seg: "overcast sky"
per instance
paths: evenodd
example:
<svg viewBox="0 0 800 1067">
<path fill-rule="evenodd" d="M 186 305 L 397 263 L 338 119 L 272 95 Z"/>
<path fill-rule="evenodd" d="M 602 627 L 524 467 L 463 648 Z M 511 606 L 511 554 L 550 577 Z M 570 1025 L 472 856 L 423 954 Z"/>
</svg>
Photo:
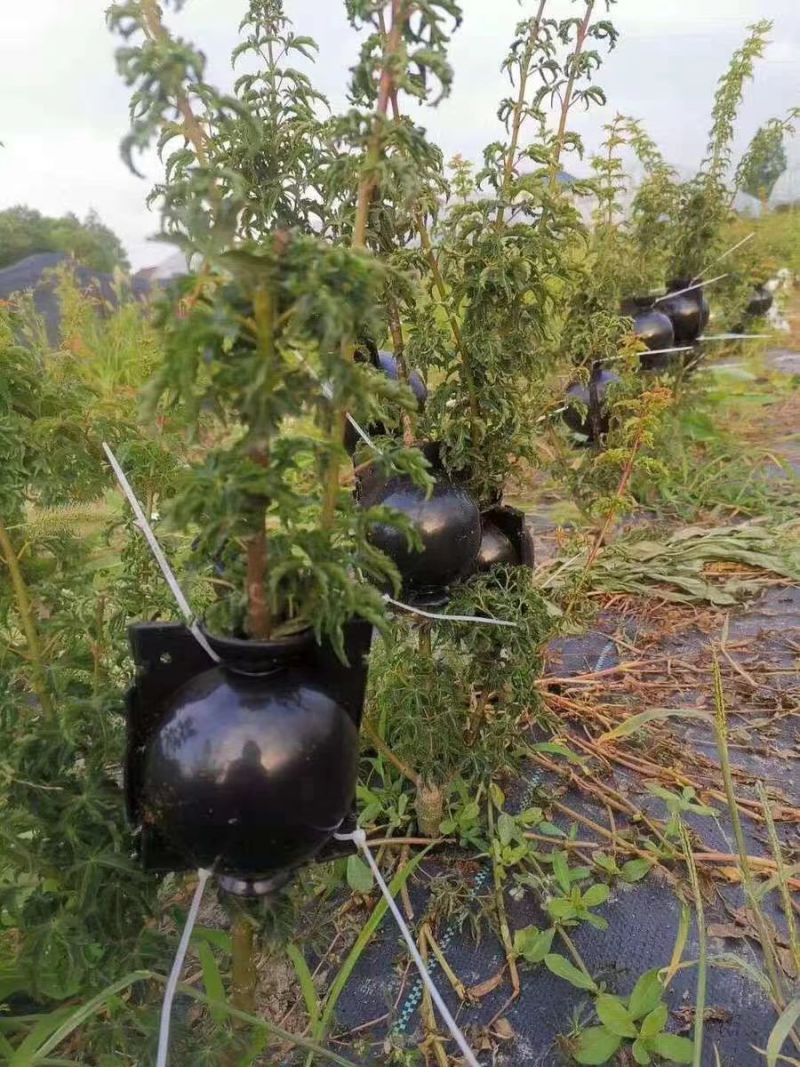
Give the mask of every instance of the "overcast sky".
<svg viewBox="0 0 800 1067">
<path fill-rule="evenodd" d="M 118 141 L 126 129 L 128 93 L 116 74 L 113 56 L 115 44 L 104 25 L 105 0 L 3 0 L 0 39 L 0 177 L 0 208 L 23 202 L 50 215 L 73 211 L 82 217 L 92 206 L 123 239 L 135 268 L 160 262 L 170 251 L 147 240 L 157 229 L 157 220 L 144 204 L 150 183 L 128 174 L 118 155 Z M 608 106 L 576 121 L 590 149 L 602 138 L 601 125 L 619 111 L 641 118 L 670 161 L 687 168 L 697 166 L 705 143 L 713 88 L 731 52 L 741 42 L 748 24 L 763 16 L 774 19 L 773 39 L 741 114 L 739 140 L 745 145 L 761 121 L 800 103 L 800 2 L 792 0 L 619 0 L 611 12 L 622 38 L 596 80 L 607 90 Z M 518 19 L 534 10 L 533 0 L 462 0 L 464 20 L 452 43 L 451 58 L 456 74 L 452 95 L 435 110 L 427 109 L 417 117 L 449 156 L 457 152 L 478 160 L 483 146 L 497 136 L 496 103 L 506 92 L 499 68 Z M 322 48 L 313 79 L 335 108 L 343 107 L 347 71 L 356 59 L 358 40 L 346 23 L 343 0 L 284 0 L 298 32 L 314 35 Z M 229 57 L 245 0 L 189 0 L 175 24 L 207 53 L 210 79 L 223 86 L 230 85 Z M 800 136 L 790 150 L 796 193 L 800 197 Z M 569 0 L 550 0 L 555 15 L 578 10 Z"/>
</svg>

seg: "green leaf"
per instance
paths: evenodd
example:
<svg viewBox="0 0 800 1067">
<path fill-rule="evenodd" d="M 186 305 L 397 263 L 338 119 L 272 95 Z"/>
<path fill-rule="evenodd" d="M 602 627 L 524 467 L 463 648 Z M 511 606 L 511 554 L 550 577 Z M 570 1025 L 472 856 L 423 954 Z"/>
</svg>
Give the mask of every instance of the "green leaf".
<svg viewBox="0 0 800 1067">
<path fill-rule="evenodd" d="M 776 1067 L 779 1055 L 785 1042 L 800 1016 L 800 996 L 789 1003 L 778 1019 L 770 1034 L 766 1048 L 767 1067 Z"/>
<path fill-rule="evenodd" d="M 318 1024 L 320 1013 L 320 1004 L 318 994 L 309 967 L 301 950 L 294 944 L 290 942 L 286 947 L 287 954 L 293 965 L 299 982 L 309 1018 L 309 1022 L 312 1029 Z"/>
<path fill-rule="evenodd" d="M 388 909 L 387 901 L 381 897 L 368 920 L 364 925 L 328 990 L 320 1019 L 312 1034 L 315 1043 L 321 1042 L 324 1038 L 333 1016 L 336 1005 L 358 961 L 380 925 Z M 389 885 L 390 894 L 395 898 L 430 850 L 431 845 L 419 851 L 411 860 L 397 871 Z M 313 1059 L 310 1055 L 306 1061 L 307 1067 Z"/>
<path fill-rule="evenodd" d="M 637 1029 L 628 1011 L 618 997 L 608 994 L 601 994 L 596 998 L 595 1005 L 598 1017 L 603 1025 L 611 1032 L 621 1037 L 635 1038 L 637 1034 Z"/>
<path fill-rule="evenodd" d="M 642 1022 L 640 1030 L 643 1038 L 650 1039 L 654 1038 L 662 1031 L 666 1025 L 668 1017 L 668 1009 L 666 1004 L 662 1002 L 646 1016 Z"/>
<path fill-rule="evenodd" d="M 631 735 L 651 722 L 672 718 L 686 718 L 702 720 L 710 724 L 712 720 L 709 713 L 687 708 L 658 708 L 646 711 L 627 718 L 623 723 L 601 735 L 598 740 L 602 743 Z"/>
<path fill-rule="evenodd" d="M 8 1067 L 33 1067 L 40 1060 L 44 1058 L 89 1018 L 103 1007 L 107 1001 L 135 983 L 151 976 L 149 971 L 133 971 L 108 986 L 94 997 L 72 1010 L 66 1009 L 59 1009 L 45 1017 L 37 1023 L 34 1029 L 17 1049 Z"/>
<path fill-rule="evenodd" d="M 677 1035 L 662 1033 L 657 1036 L 652 1043 L 654 1051 L 663 1058 L 678 1064 L 691 1064 L 693 1060 L 694 1046 L 690 1039 Z"/>
<path fill-rule="evenodd" d="M 516 832 L 516 823 L 513 817 L 506 812 L 502 812 L 499 816 L 497 822 L 497 832 L 502 845 L 507 846 L 513 838 Z"/>
<path fill-rule="evenodd" d="M 203 974 L 203 985 L 206 993 L 211 1000 L 224 1002 L 226 998 L 225 988 L 215 956 L 209 943 L 202 939 L 196 947 Z M 225 1022 L 226 1014 L 215 1007 L 211 1007 L 210 1013 L 215 1025 L 221 1025 Z"/>
<path fill-rule="evenodd" d="M 363 893 L 369 893 L 373 887 L 373 878 L 371 870 L 363 860 L 357 855 L 353 854 L 347 858 L 346 875 L 348 884 L 354 892 Z"/>
<path fill-rule="evenodd" d="M 621 877 L 625 882 L 632 883 L 636 882 L 644 878 L 648 874 L 651 869 L 653 864 L 650 860 L 643 858 L 636 858 L 628 861 L 624 863 L 620 873 Z"/>
<path fill-rule="evenodd" d="M 585 1065 L 599 1065 L 608 1062 L 620 1046 L 622 1039 L 602 1026 L 596 1026 L 584 1030 L 581 1034 L 573 1056 L 577 1063 Z"/>
<path fill-rule="evenodd" d="M 555 954 L 547 954 L 544 960 L 545 964 L 552 973 L 568 982 L 577 988 L 595 992 L 597 988 L 595 982 L 562 956 Z"/>
<path fill-rule="evenodd" d="M 566 852 L 553 852 L 552 859 L 553 873 L 560 887 L 564 893 L 569 893 L 571 884 Z"/>
<path fill-rule="evenodd" d="M 554 920 L 562 921 L 575 918 L 576 914 L 576 910 L 569 900 L 565 898 L 556 898 L 551 900 L 547 904 L 547 908 L 548 912 Z"/>
<path fill-rule="evenodd" d="M 534 925 L 517 931 L 514 938 L 514 950 L 529 963 L 540 963 L 550 951 L 555 932 L 552 928 L 540 932 Z"/>
<path fill-rule="evenodd" d="M 628 1010 L 634 1020 L 642 1018 L 657 1007 L 662 998 L 663 989 L 658 975 L 658 971 L 654 969 L 643 974 L 637 981 L 628 1003 Z"/>
<path fill-rule="evenodd" d="M 649 1050 L 645 1042 L 638 1038 L 632 1045 L 632 1051 L 633 1057 L 636 1063 L 642 1065 L 647 1065 L 651 1063 L 651 1058 Z"/>
<path fill-rule="evenodd" d="M 609 887 L 603 883 L 598 883 L 589 887 L 582 897 L 582 900 L 585 907 L 596 907 L 604 903 L 608 900 L 610 893 Z"/>
</svg>

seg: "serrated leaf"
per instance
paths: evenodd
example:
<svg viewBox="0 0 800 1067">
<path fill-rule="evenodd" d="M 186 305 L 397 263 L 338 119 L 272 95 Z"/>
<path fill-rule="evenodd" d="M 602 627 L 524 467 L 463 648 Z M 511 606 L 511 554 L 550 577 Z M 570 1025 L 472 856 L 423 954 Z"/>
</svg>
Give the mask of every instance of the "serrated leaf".
<svg viewBox="0 0 800 1067">
<path fill-rule="evenodd" d="M 664 1059 L 679 1064 L 691 1064 L 693 1060 L 694 1046 L 690 1039 L 677 1035 L 662 1033 L 656 1037 L 652 1044 L 655 1052 Z"/>
<path fill-rule="evenodd" d="M 568 982 L 576 988 L 596 992 L 597 986 L 590 976 L 586 975 L 564 957 L 557 954 L 547 954 L 544 960 L 547 967 L 553 974 Z"/>
<path fill-rule="evenodd" d="M 628 1003 L 628 1009 L 633 1019 L 638 1020 L 654 1010 L 658 1005 L 662 998 L 663 989 L 656 969 L 646 972 L 637 980 Z"/>
<path fill-rule="evenodd" d="M 596 998 L 595 1005 L 598 1017 L 603 1025 L 611 1032 L 621 1037 L 635 1038 L 637 1034 L 637 1029 L 627 1009 L 618 997 L 608 994 L 601 994 Z"/>
<path fill-rule="evenodd" d="M 622 1039 L 601 1026 L 587 1028 L 581 1033 L 573 1056 L 577 1063 L 585 1065 L 600 1065 L 608 1062 L 620 1046 Z"/>
</svg>

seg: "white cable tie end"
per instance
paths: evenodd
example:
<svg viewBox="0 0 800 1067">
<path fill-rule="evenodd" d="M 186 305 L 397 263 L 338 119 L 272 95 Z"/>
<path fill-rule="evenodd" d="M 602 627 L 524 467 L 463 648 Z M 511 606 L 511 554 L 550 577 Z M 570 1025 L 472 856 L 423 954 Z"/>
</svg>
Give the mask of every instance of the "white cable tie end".
<svg viewBox="0 0 800 1067">
<path fill-rule="evenodd" d="M 334 833 L 334 839 L 341 841 L 352 841 L 359 849 L 365 849 L 367 842 L 367 836 L 365 831 L 358 826 L 355 830 L 349 833 Z"/>
</svg>

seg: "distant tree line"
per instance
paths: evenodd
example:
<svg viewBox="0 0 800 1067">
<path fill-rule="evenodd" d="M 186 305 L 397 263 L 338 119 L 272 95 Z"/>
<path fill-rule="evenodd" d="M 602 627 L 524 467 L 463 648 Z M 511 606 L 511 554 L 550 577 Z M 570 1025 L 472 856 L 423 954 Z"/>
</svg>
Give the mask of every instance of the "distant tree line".
<svg viewBox="0 0 800 1067">
<path fill-rule="evenodd" d="M 0 211 L 0 268 L 14 264 L 29 255 L 42 252 L 64 252 L 73 255 L 82 265 L 99 272 L 112 272 L 115 267 L 129 268 L 129 262 L 123 245 L 114 232 L 102 222 L 94 210 L 90 210 L 83 222 L 72 212 L 60 217 L 49 217 L 22 204 Z"/>
</svg>

